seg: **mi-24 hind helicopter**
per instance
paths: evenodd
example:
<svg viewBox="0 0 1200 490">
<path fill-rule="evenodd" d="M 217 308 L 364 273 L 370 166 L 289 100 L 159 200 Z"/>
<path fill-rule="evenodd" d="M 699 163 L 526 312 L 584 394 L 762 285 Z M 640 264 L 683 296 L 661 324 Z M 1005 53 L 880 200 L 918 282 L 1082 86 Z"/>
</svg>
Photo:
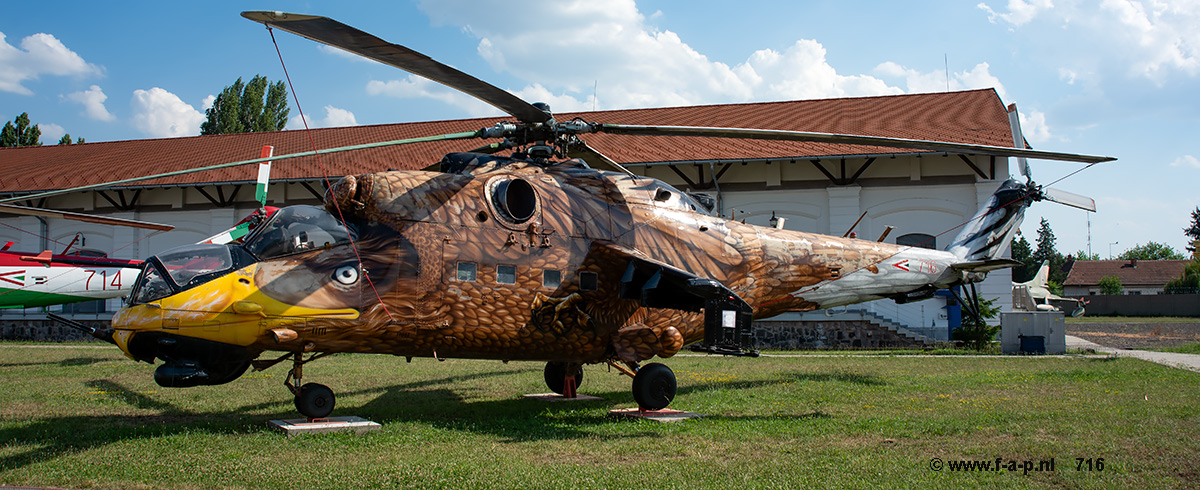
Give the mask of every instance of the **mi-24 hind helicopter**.
<svg viewBox="0 0 1200 490">
<path fill-rule="evenodd" d="M 930 297 L 935 290 L 978 283 L 989 271 L 1014 265 L 1002 256 L 1028 205 L 1043 198 L 1092 209 L 1092 200 L 1013 180 L 1005 182 L 945 251 L 755 226 L 708 215 L 703 203 L 659 180 L 636 176 L 584 143 L 582 136 L 599 133 L 813 141 L 1095 163 L 1113 158 L 1000 147 L 851 135 L 733 128 L 616 125 L 576 120 L 558 123 L 545 105 L 530 103 L 421 54 L 324 17 L 272 12 L 243 12 L 243 17 L 386 63 L 463 91 L 505 111 L 517 120 L 478 130 L 388 143 L 488 138 L 501 140 L 468 152 L 448 154 L 434 167 L 344 177 L 328 189 L 323 207 L 287 206 L 237 245 L 190 245 L 150 257 L 127 306 L 114 317 L 112 339 L 131 359 L 162 362 L 154 377 L 163 386 L 215 385 L 235 379 L 251 365 L 260 370 L 290 360 L 293 365 L 284 383 L 294 393 L 296 409 L 308 417 L 328 416 L 336 399 L 330 387 L 302 381 L 304 364 L 332 353 L 376 353 L 410 357 L 545 361 L 547 386 L 570 394 L 582 379 L 581 365 L 606 363 L 632 378 L 633 397 L 642 409 L 666 408 L 676 393 L 675 374 L 662 363 L 641 364 L 655 357 L 668 358 L 690 344 L 698 351 L 751 355 L 751 319 L 791 311 L 805 311 L 884 298 L 906 301 Z"/>
</svg>

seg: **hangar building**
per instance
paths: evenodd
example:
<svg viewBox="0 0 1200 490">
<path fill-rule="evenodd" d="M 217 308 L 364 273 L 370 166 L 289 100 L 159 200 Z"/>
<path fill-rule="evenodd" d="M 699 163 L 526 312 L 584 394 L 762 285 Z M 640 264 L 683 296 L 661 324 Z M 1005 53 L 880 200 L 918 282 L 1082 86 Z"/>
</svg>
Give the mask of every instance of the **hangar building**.
<svg viewBox="0 0 1200 490">
<path fill-rule="evenodd" d="M 680 137 L 597 134 L 584 137 L 591 146 L 636 173 L 662 179 L 683 190 L 703 192 L 717 199 L 717 214 L 765 226 L 782 219 L 786 228 L 841 236 L 852 228 L 859 238 L 875 240 L 892 226 L 887 242 L 942 249 L 1009 175 L 1009 159 L 979 155 L 838 144 Z M 60 251 L 78 235 L 84 248 L 106 252 L 113 258 L 141 259 L 173 247 L 201 241 L 231 226 L 258 208 L 254 198 L 255 164 L 163 178 L 119 186 L 108 186 L 14 204 L 173 224 L 176 229 L 166 233 L 53 219 L 0 214 L 0 245 L 13 241 L 12 251 Z M 504 120 L 500 117 L 320 129 L 305 131 L 270 132 L 0 149 L 0 198 L 257 158 L 262 145 L 273 145 L 276 155 L 423 136 L 475 130 Z M 993 89 L 941 93 L 606 111 L 555 114 L 559 122 L 576 118 L 605 123 L 738 127 L 856 134 L 1011 147 L 1014 140 L 1008 110 Z M 759 340 L 780 347 L 876 346 L 945 340 L 956 313 L 943 295 L 934 299 L 901 305 L 887 300 L 801 314 L 786 314 L 758 323 Z M 296 158 L 274 162 L 268 194 L 269 205 L 318 204 L 326 186 L 343 176 L 394 169 L 419 169 L 439 162 L 443 154 L 484 145 L 468 140 L 429 142 Z M 50 308 L 82 320 L 106 321 L 120 305 L 119 298 Z M 1007 269 L 991 273 L 979 292 L 1010 310 L 1011 275 Z M 9 330 L 44 320 L 42 309 L 0 309 L 0 325 Z"/>
</svg>

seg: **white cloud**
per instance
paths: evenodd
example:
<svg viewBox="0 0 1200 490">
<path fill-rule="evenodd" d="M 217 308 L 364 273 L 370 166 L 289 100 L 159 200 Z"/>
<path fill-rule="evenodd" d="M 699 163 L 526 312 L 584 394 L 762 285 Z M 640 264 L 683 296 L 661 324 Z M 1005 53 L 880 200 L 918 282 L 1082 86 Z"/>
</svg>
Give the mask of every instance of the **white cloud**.
<svg viewBox="0 0 1200 490">
<path fill-rule="evenodd" d="M 966 90 L 971 89 L 994 88 L 1002 99 L 1007 97 L 1006 91 L 1000 80 L 989 72 L 990 66 L 987 62 L 978 64 L 970 70 L 952 73 L 948 80 L 945 71 L 939 70 L 923 73 L 889 61 L 878 65 L 874 70 L 876 74 L 886 78 L 903 78 L 907 92 L 914 93 L 924 93 L 943 92 L 947 90 Z"/>
<path fill-rule="evenodd" d="M 1190 155 L 1185 155 L 1180 157 L 1173 161 L 1170 165 L 1173 167 L 1179 167 L 1183 166 L 1195 168 L 1200 168 L 1200 159 L 1198 159 L 1194 156 Z"/>
<path fill-rule="evenodd" d="M 841 75 L 826 59 L 826 50 L 818 41 L 802 39 L 781 50 L 765 48 L 748 54 L 745 60 L 733 65 L 712 59 L 692 48 L 674 32 L 653 28 L 631 0 L 616 0 L 605 2 L 538 0 L 523 8 L 538 12 L 538 24 L 495 22 L 495 12 L 507 9 L 505 1 L 423 0 L 418 5 L 437 24 L 461 25 L 465 32 L 478 38 L 477 53 L 494 69 L 530 82 L 525 87 L 509 90 L 529 100 L 551 101 L 554 111 L 597 108 L 602 109 L 670 106 L 769 100 L 895 94 L 903 91 L 869 75 Z M 369 93 L 411 97 L 429 97 L 465 108 L 469 104 L 447 91 L 431 87 L 411 78 L 405 80 L 371 83 Z M 485 106 L 485 110 L 466 110 L 471 115 L 490 115 L 496 112 Z M 596 86 L 596 101 L 591 97 Z"/>
<path fill-rule="evenodd" d="M 315 120 L 310 117 L 306 116 L 302 120 L 300 115 L 289 118 L 289 121 L 285 129 L 305 129 L 304 121 L 308 121 L 308 128 L 339 127 L 359 125 L 353 113 L 347 110 L 327 105 L 324 108 L 326 117 Z"/>
<path fill-rule="evenodd" d="M 1160 78 L 1160 72 L 1168 68 L 1175 68 L 1195 76 L 1200 69 L 1200 30 L 1196 29 L 1200 22 L 1200 2 L 1179 2 L 1169 3 L 1156 0 L 1143 1 L 1129 0 L 1103 0 L 1100 9 L 1114 15 L 1122 27 L 1117 33 L 1132 40 L 1140 49 L 1141 57 L 1133 66 L 1133 70 L 1153 79 Z"/>
<path fill-rule="evenodd" d="M 211 108 L 212 108 L 214 104 L 216 99 L 215 95 L 210 94 L 202 100 L 201 111 L 206 111 Z"/>
<path fill-rule="evenodd" d="M 150 137 L 175 137 L 199 135 L 201 123 L 205 120 L 204 114 L 198 111 L 192 106 L 183 102 L 178 96 L 159 87 L 155 87 L 148 90 L 134 90 L 131 103 L 133 110 L 133 124 L 136 129 Z"/>
<path fill-rule="evenodd" d="M 67 100 L 81 104 L 84 108 L 84 114 L 89 118 L 100 121 L 111 121 L 115 120 L 115 116 L 108 112 L 104 104 L 107 97 L 103 92 L 100 87 L 96 85 L 92 85 L 87 91 L 74 92 L 65 96 Z"/>
<path fill-rule="evenodd" d="M 32 91 L 21 84 L 25 81 L 37 79 L 40 75 L 55 75 L 59 76 L 76 75 L 101 75 L 103 71 L 100 67 L 86 62 L 76 53 L 65 47 L 63 43 L 52 35 L 44 33 L 33 34 L 22 39 L 19 49 L 7 43 L 4 33 L 0 32 L 0 91 L 10 92 L 25 95 L 33 95 Z"/>
<path fill-rule="evenodd" d="M 1029 22 L 1035 18 L 1041 12 L 1054 7 L 1050 0 L 1033 0 L 1029 1 L 1019 0 L 1009 0 L 1007 5 L 1008 13 L 998 13 L 985 3 L 979 3 L 977 7 L 987 12 L 990 22 L 996 23 L 998 19 L 1002 20 L 1015 26 L 1020 26 Z"/>
<path fill-rule="evenodd" d="M 1027 140 L 1032 144 L 1043 143 L 1051 140 L 1052 137 L 1050 129 L 1046 122 L 1046 117 L 1044 113 L 1035 110 L 1031 110 L 1026 112 L 1019 112 L 1018 114 L 1021 131 Z"/>
<path fill-rule="evenodd" d="M 418 76 L 410 75 L 404 79 L 384 81 L 370 80 L 366 86 L 366 92 L 370 95 L 381 95 L 398 98 L 430 98 L 461 109 L 472 117 L 479 117 L 500 115 L 501 111 L 473 97 Z"/>
<path fill-rule="evenodd" d="M 40 139 L 43 144 L 56 144 L 66 133 L 66 129 L 57 124 L 51 123 L 38 123 L 38 127 L 41 133 Z"/>
<path fill-rule="evenodd" d="M 1068 83 L 1074 83 L 1078 75 L 1115 70 L 1121 74 L 1147 78 L 1159 84 L 1175 72 L 1193 77 L 1200 74 L 1200 23 L 1200 3 L 1194 0 L 1169 2 L 1160 0 L 1102 0 L 1098 7 L 1091 2 L 1067 1 L 1057 7 L 1046 0 L 1009 0 L 1007 12 L 998 13 L 983 3 L 979 4 L 993 22 L 1001 20 L 1016 28 L 1032 23 L 1021 35 L 1031 37 L 1026 41 L 1045 46 L 1063 66 L 1059 72 Z"/>
</svg>

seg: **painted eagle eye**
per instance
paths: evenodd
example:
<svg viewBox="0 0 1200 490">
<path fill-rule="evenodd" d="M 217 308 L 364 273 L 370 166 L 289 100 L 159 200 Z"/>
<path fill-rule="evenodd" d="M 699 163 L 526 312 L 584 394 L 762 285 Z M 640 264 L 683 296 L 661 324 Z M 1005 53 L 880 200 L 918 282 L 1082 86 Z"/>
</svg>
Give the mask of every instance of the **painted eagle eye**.
<svg viewBox="0 0 1200 490">
<path fill-rule="evenodd" d="M 333 278 L 338 282 L 345 285 L 351 285 L 356 283 L 359 278 L 359 272 L 357 267 L 353 265 L 344 265 L 336 269 L 334 273 Z"/>
</svg>

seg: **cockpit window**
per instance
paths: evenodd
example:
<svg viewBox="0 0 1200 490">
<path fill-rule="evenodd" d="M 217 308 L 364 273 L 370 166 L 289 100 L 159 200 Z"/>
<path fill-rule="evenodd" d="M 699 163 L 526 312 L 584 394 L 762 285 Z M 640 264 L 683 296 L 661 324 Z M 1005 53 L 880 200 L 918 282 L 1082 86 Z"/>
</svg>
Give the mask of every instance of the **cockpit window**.
<svg viewBox="0 0 1200 490">
<path fill-rule="evenodd" d="M 156 300 L 205 282 L 215 276 L 234 269 L 234 261 L 227 246 L 218 244 L 198 244 L 174 248 L 153 257 L 146 262 L 133 297 L 133 302 L 142 303 Z"/>
<path fill-rule="evenodd" d="M 144 303 L 163 298 L 172 294 L 172 289 L 166 280 L 152 264 L 147 261 L 144 271 L 141 275 L 138 284 L 132 297 L 132 303 Z"/>
<path fill-rule="evenodd" d="M 186 288 L 191 281 L 198 276 L 220 271 L 232 269 L 233 261 L 228 248 L 224 245 L 214 244 L 200 244 L 181 247 L 167 251 L 157 256 L 173 283 L 178 286 Z"/>
<path fill-rule="evenodd" d="M 322 208 L 305 205 L 285 207 L 279 211 L 251 237 L 246 242 L 243 248 L 261 260 L 298 253 L 310 250 L 350 242 L 350 237 L 340 222 Z"/>
</svg>

